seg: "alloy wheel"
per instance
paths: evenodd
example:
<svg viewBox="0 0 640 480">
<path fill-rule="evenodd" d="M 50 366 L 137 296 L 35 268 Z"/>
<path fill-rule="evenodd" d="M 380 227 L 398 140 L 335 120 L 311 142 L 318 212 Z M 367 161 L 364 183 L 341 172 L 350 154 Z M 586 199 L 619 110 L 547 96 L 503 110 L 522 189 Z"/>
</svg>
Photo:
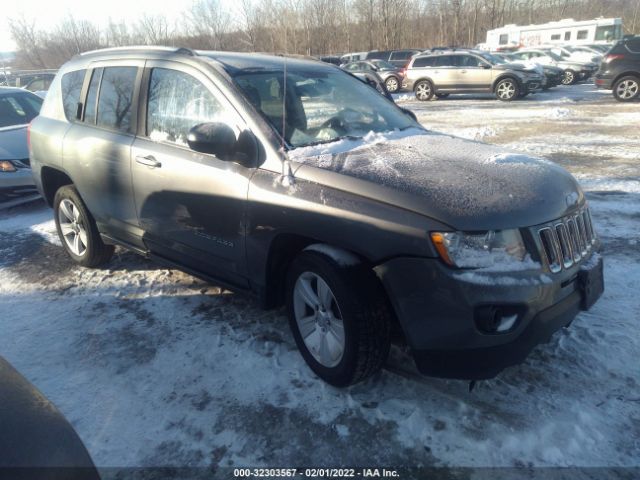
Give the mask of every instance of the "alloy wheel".
<svg viewBox="0 0 640 480">
<path fill-rule="evenodd" d="M 619 83 L 616 88 L 616 92 L 619 98 L 626 100 L 633 98 L 638 95 L 639 89 L 639 85 L 637 81 L 631 79 L 627 79 Z"/>
<path fill-rule="evenodd" d="M 398 89 L 398 82 L 396 78 L 394 77 L 390 77 L 386 82 L 386 87 L 389 92 L 392 93 L 396 92 Z"/>
<path fill-rule="evenodd" d="M 497 90 L 497 94 L 500 99 L 511 99 L 515 95 L 516 89 L 515 85 L 510 81 L 505 81 L 499 85 Z"/>
<path fill-rule="evenodd" d="M 575 77 L 573 72 L 571 71 L 565 71 L 562 79 L 562 83 L 565 85 L 569 85 L 573 83 Z"/>
<path fill-rule="evenodd" d="M 420 100 L 425 100 L 429 98 L 431 94 L 431 88 L 429 84 L 427 83 L 422 83 L 417 86 L 416 91 L 416 97 Z"/>
<path fill-rule="evenodd" d="M 307 349 L 316 361 L 326 368 L 332 368 L 339 364 L 344 354 L 345 346 L 345 337 L 344 324 L 341 313 L 332 290 L 322 278 L 315 273 L 307 271 L 301 274 L 296 281 L 293 291 L 293 303 L 295 319 L 301 336 Z"/>
<path fill-rule="evenodd" d="M 84 255 L 87 249 L 87 232 L 78 207 L 70 200 L 66 198 L 60 202 L 58 209 L 58 218 L 61 232 L 67 246 L 73 254 L 79 257 Z"/>
</svg>

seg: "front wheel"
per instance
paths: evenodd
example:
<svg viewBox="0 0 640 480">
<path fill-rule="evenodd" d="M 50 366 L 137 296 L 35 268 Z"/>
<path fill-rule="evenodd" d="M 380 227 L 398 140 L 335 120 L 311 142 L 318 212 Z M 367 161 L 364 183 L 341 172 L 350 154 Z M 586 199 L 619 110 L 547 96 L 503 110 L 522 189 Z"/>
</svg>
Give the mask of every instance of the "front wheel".
<svg viewBox="0 0 640 480">
<path fill-rule="evenodd" d="M 564 85 L 570 85 L 574 84 L 577 80 L 577 77 L 575 73 L 571 70 L 565 70 L 563 74 L 563 76 L 561 82 Z"/>
<path fill-rule="evenodd" d="M 390 346 L 390 310 L 382 287 L 372 271 L 361 265 L 342 265 L 326 255 L 315 251 L 304 251 L 294 261 L 287 275 L 287 307 L 290 326 L 297 345 L 306 363 L 321 379 L 334 386 L 343 387 L 362 381 L 377 372 L 386 361 Z"/>
<path fill-rule="evenodd" d="M 399 79 L 393 76 L 390 76 L 385 82 L 385 84 L 386 88 L 389 93 L 394 93 L 398 91 L 400 87 Z"/>
<path fill-rule="evenodd" d="M 88 267 L 96 267 L 109 261 L 114 252 L 114 246 L 104 244 L 100 236 L 93 218 L 86 208 L 76 189 L 71 185 L 66 185 L 57 191 L 54 198 L 54 217 L 58 234 L 62 244 L 69 255 L 78 264 Z"/>
<path fill-rule="evenodd" d="M 421 101 L 427 101 L 431 99 L 434 94 L 433 87 L 430 81 L 426 80 L 421 81 L 417 82 L 414 88 L 416 98 Z"/>
<path fill-rule="evenodd" d="M 615 99 L 622 102 L 632 101 L 640 96 L 640 78 L 633 76 L 627 76 L 617 80 L 613 87 L 613 94 Z"/>
<path fill-rule="evenodd" d="M 495 94 L 498 99 L 502 101 L 511 101 L 519 97 L 520 93 L 520 89 L 517 83 L 514 79 L 509 78 L 501 80 L 496 86 L 495 89 Z"/>
</svg>

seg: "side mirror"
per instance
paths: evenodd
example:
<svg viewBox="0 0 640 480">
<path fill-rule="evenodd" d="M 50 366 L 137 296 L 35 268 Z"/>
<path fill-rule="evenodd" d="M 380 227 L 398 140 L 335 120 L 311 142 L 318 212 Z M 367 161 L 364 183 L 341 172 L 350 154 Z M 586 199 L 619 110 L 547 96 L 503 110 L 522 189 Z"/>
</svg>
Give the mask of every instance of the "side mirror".
<svg viewBox="0 0 640 480">
<path fill-rule="evenodd" d="M 222 123 L 202 123 L 195 126 L 190 129 L 187 137 L 187 143 L 192 150 L 203 153 L 212 154 L 223 160 L 229 158 L 235 151 L 237 142 L 235 134 L 233 130 L 229 125 Z"/>
<path fill-rule="evenodd" d="M 212 154 L 222 160 L 232 161 L 248 168 L 255 167 L 260 153 L 260 147 L 258 141 L 251 131 L 247 130 L 242 131 L 237 139 L 233 130 L 229 125 L 222 123 L 203 123 L 197 125 L 190 129 L 187 138 L 187 143 L 192 150 L 203 153 Z"/>
<path fill-rule="evenodd" d="M 483 70 L 484 69 L 491 69 L 492 66 L 490 64 L 484 63 L 482 65 Z"/>
</svg>

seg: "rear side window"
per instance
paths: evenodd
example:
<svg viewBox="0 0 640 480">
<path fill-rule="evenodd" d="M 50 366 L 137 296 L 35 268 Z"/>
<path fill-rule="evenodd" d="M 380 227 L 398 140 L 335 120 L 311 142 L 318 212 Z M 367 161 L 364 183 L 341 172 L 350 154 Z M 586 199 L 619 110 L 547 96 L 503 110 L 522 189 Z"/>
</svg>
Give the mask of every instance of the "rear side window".
<svg viewBox="0 0 640 480">
<path fill-rule="evenodd" d="M 588 30 L 581 30 L 577 32 L 577 39 L 580 40 L 587 39 L 588 37 Z"/>
<path fill-rule="evenodd" d="M 640 37 L 636 37 L 638 38 L 634 38 L 627 40 L 626 45 L 627 49 L 631 52 L 636 53 L 640 53 Z"/>
<path fill-rule="evenodd" d="M 435 57 L 420 57 L 415 59 L 413 63 L 413 67 L 417 68 L 426 67 L 430 67 L 434 66 L 435 62 Z"/>
<path fill-rule="evenodd" d="M 566 31 L 564 35 L 564 39 L 565 41 L 569 41 L 571 38 L 571 31 Z"/>
<path fill-rule="evenodd" d="M 84 118 L 84 122 L 91 124 L 95 124 L 96 120 L 96 116 L 97 96 L 103 71 L 102 67 L 97 69 L 93 70 L 86 101 Z"/>
<path fill-rule="evenodd" d="M 436 67 L 453 67 L 458 65 L 458 56 L 452 55 L 443 55 L 439 57 L 435 57 L 437 58 L 435 64 Z"/>
<path fill-rule="evenodd" d="M 97 125 L 108 128 L 123 131 L 128 131 L 130 127 L 132 108 L 133 95 L 138 67 L 106 67 L 104 71 L 101 82 L 97 113 Z"/>
<path fill-rule="evenodd" d="M 158 68 L 154 68 L 151 73 L 148 98 L 147 121 L 147 136 L 156 141 L 166 141 L 180 145 L 187 146 L 187 134 L 191 128 L 200 123 L 220 121 L 224 120 L 224 110 L 222 106 L 210 91 L 199 81 L 190 75 L 176 70 Z"/>
<path fill-rule="evenodd" d="M 397 51 L 391 53 L 390 59 L 397 60 L 401 60 L 408 59 L 412 56 L 413 52 L 414 51 Z"/>
<path fill-rule="evenodd" d="M 551 36 L 551 40 L 556 41 L 556 40 L 560 40 L 561 39 L 561 35 L 559 34 L 555 34 Z"/>
<path fill-rule="evenodd" d="M 64 74 L 61 80 L 62 96 L 63 106 L 66 118 L 71 122 L 77 121 L 77 110 L 79 102 L 86 70 L 79 70 Z"/>
</svg>

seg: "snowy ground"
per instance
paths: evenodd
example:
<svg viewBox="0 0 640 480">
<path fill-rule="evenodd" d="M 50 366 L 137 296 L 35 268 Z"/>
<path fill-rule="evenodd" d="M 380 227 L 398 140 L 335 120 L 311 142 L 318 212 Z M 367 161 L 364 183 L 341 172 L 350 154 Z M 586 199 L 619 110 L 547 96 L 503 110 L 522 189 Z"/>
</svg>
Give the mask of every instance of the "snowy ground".
<svg viewBox="0 0 640 480">
<path fill-rule="evenodd" d="M 640 466 L 640 244 L 640 103 L 622 105 L 590 85 L 557 88 L 508 105 L 483 96 L 457 97 L 423 103 L 399 95 L 399 103 L 413 110 L 426 127 L 539 154 L 562 164 L 579 178 L 588 195 L 597 228 L 605 244 L 606 293 L 592 311 L 580 315 L 568 330 L 557 333 L 551 343 L 537 348 L 526 363 L 478 385 L 470 395 L 467 383 L 419 377 L 403 353 L 396 349 L 385 371 L 369 381 L 346 390 L 333 389 L 313 377 L 297 352 L 282 312 L 262 311 L 249 297 L 226 292 L 177 271 L 162 269 L 130 253 L 119 251 L 108 270 L 90 270 L 74 266 L 58 244 L 50 211 L 40 203 L 0 213 L 0 353 L 44 392 L 72 422 L 98 466 L 331 466 L 503 466 L 512 467 L 547 466 L 614 467 Z"/>
</svg>

